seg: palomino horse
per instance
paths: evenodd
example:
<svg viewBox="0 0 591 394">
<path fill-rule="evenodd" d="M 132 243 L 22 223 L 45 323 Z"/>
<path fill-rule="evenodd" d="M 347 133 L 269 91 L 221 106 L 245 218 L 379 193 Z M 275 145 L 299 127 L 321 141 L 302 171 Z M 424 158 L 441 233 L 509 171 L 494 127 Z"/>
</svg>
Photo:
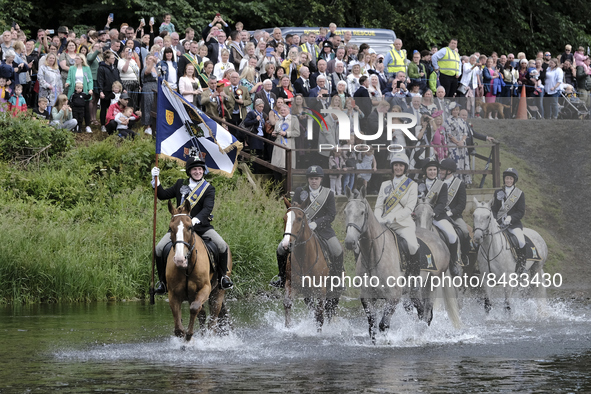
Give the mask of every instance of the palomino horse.
<svg viewBox="0 0 591 394">
<path fill-rule="evenodd" d="M 544 240 L 535 230 L 528 228 L 523 228 L 524 235 L 530 238 L 534 245 L 537 257 L 535 261 L 528 261 L 526 265 L 526 274 L 521 274 L 518 281 L 510 281 L 512 275 L 516 279 L 516 260 L 511 252 L 511 248 L 500 227 L 495 219 L 491 208 L 493 200 L 481 203 L 474 197 L 476 207 L 473 214 L 474 224 L 474 243 L 479 246 L 477 259 L 485 293 L 485 312 L 489 312 L 492 306 L 490 299 L 491 289 L 495 283 L 503 284 L 506 311 L 511 311 L 510 298 L 514 287 L 523 284 L 529 284 L 531 279 L 537 278 L 541 283 L 544 275 L 543 268 L 548 256 L 548 249 Z M 537 297 L 540 309 L 545 298 L 545 287 L 540 285 L 531 288 L 538 291 Z"/>
<path fill-rule="evenodd" d="M 205 301 L 209 299 L 210 323 L 210 328 L 214 328 L 218 323 L 218 317 L 220 326 L 226 324 L 226 311 L 223 303 L 225 292 L 217 284 L 217 275 L 211 271 L 208 252 L 202 239 L 194 232 L 190 215 L 190 203 L 187 199 L 182 206 L 175 209 L 169 199 L 168 207 L 172 216 L 169 227 L 171 231 L 171 239 L 173 246 L 167 258 L 166 275 L 169 302 L 175 324 L 174 332 L 177 337 L 185 337 L 187 341 L 193 336 L 195 319 L 199 316 L 200 325 L 204 329 L 205 321 L 205 312 L 202 308 Z M 181 319 L 182 315 L 181 306 L 183 301 L 188 301 L 190 305 L 190 320 L 186 334 Z M 231 271 L 231 257 L 229 256 L 228 269 Z"/>
<path fill-rule="evenodd" d="M 379 279 L 379 285 L 361 286 L 361 301 L 369 322 L 369 333 L 371 340 L 375 344 L 376 322 L 375 302 L 379 299 L 385 299 L 386 303 L 382 318 L 379 324 L 380 331 L 386 331 L 389 327 L 391 317 L 402 294 L 403 286 L 408 283 L 399 279 L 405 277 L 401 267 L 399 253 L 393 234 L 390 230 L 378 222 L 365 196 L 365 186 L 358 192 L 353 193 L 347 188 L 346 192 L 349 200 L 344 210 L 347 222 L 345 244 L 348 250 L 358 247 L 360 252 L 356 264 L 356 277 L 375 277 Z M 449 252 L 438 236 L 432 232 L 417 228 L 417 235 L 430 247 L 433 254 L 432 260 L 436 269 L 431 271 L 422 270 L 421 275 L 423 287 L 422 292 L 423 299 L 419 300 L 420 294 L 410 294 L 420 319 L 430 324 L 433 316 L 433 304 L 431 300 L 431 287 L 429 281 L 430 276 L 441 276 L 448 266 L 449 260 Z M 448 315 L 454 326 L 459 327 L 460 321 L 457 302 L 453 288 L 444 286 L 443 291 L 445 305 Z M 409 279 L 408 284 L 412 284 L 413 280 Z"/>
<path fill-rule="evenodd" d="M 329 273 L 328 263 L 323 253 L 319 239 L 309 226 L 305 211 L 296 204 L 292 204 L 284 197 L 284 202 L 288 210 L 284 218 L 285 225 L 283 237 L 281 244 L 285 250 L 289 253 L 286 266 L 284 303 L 286 328 L 291 326 L 291 311 L 294 295 L 300 290 L 305 296 L 306 305 L 315 310 L 315 317 L 319 333 L 324 322 L 324 310 L 330 320 L 338 303 L 338 298 L 327 298 L 327 281 Z"/>
</svg>

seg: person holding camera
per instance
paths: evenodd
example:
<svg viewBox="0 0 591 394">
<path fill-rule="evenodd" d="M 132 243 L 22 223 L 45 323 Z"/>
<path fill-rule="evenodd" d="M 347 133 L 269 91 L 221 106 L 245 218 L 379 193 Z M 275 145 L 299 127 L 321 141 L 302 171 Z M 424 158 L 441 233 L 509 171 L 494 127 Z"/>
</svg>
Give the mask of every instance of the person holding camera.
<svg viewBox="0 0 591 394">
<path fill-rule="evenodd" d="M 135 58 L 134 57 L 133 48 L 126 47 L 123 52 L 117 66 L 120 74 L 120 78 L 124 89 L 130 97 L 128 105 L 135 109 L 138 107 L 140 86 L 140 67 Z"/>
</svg>

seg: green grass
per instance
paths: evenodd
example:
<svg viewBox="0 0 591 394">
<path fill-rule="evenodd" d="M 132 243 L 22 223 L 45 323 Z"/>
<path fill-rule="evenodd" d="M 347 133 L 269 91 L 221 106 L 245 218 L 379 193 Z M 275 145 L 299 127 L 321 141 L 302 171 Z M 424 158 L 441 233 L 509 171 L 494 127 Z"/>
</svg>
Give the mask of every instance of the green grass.
<svg viewBox="0 0 591 394">
<path fill-rule="evenodd" d="M 4 235 L 0 246 L 0 303 L 73 302 L 147 297 L 151 273 L 153 190 L 150 185 L 150 170 L 154 156 L 154 145 L 148 138 L 122 142 L 113 137 L 71 151 L 61 158 L 55 158 L 38 169 L 25 170 L 0 162 L 0 232 Z M 234 259 L 235 294 L 241 296 L 261 291 L 276 272 L 275 249 L 280 237 L 284 208 L 275 192 L 262 186 L 257 190 L 237 174 L 233 178 L 211 177 L 210 182 L 216 186 L 216 205 L 213 224 L 230 245 Z M 165 161 L 160 163 L 162 183 L 167 186 L 185 175 L 175 162 Z M 166 202 L 159 202 L 157 214 L 157 242 L 166 232 L 170 218 Z"/>
</svg>

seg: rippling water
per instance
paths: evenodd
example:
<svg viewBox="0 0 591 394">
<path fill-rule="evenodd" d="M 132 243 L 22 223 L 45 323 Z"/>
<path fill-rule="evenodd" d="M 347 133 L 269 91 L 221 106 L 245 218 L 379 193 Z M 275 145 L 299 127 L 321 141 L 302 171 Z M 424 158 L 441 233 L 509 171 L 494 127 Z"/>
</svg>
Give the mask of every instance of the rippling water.
<svg viewBox="0 0 591 394">
<path fill-rule="evenodd" d="M 300 304 L 296 310 L 293 328 L 285 329 L 280 301 L 267 299 L 248 302 L 228 302 L 234 326 L 229 336 L 196 335 L 188 344 L 172 336 L 173 324 L 167 301 L 160 299 L 154 307 L 141 302 L 101 303 L 88 305 L 56 305 L 0 309 L 1 354 L 0 363 L 0 392 L 80 392 L 101 391 L 124 392 L 218 392 L 242 391 L 263 392 L 547 392 L 591 392 L 591 306 L 581 303 L 552 302 L 542 315 L 533 302 L 516 303 L 511 317 L 499 308 L 485 316 L 482 306 L 467 300 L 461 310 L 463 328 L 454 329 L 442 310 L 436 310 L 432 325 L 428 327 L 400 308 L 393 314 L 391 330 L 378 336 L 376 346 L 369 343 L 366 321 L 358 300 L 346 300 L 337 318 L 318 333 L 309 312 Z"/>
</svg>

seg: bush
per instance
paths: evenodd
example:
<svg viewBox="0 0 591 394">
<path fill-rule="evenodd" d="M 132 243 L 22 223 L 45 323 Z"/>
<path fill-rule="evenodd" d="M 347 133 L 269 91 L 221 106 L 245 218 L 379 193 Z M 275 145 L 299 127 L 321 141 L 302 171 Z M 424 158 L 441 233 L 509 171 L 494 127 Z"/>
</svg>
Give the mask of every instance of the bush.
<svg viewBox="0 0 591 394">
<path fill-rule="evenodd" d="M 48 151 L 49 156 L 53 156 L 67 151 L 72 147 L 74 140 L 73 134 L 68 130 L 55 128 L 40 120 L 21 113 L 16 117 L 12 117 L 8 112 L 0 112 L 0 160 L 9 161 L 13 160 L 18 155 L 25 154 L 35 148 L 41 148 L 52 144 Z"/>
</svg>

